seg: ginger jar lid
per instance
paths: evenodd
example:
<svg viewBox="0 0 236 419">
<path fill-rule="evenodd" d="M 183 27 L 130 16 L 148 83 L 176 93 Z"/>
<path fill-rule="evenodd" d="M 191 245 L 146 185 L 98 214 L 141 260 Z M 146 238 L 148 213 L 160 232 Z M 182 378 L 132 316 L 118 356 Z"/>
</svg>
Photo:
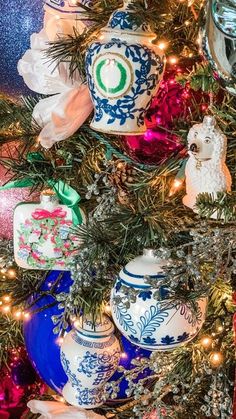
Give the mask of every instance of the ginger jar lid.
<svg viewBox="0 0 236 419">
<path fill-rule="evenodd" d="M 166 277 L 166 275 L 163 270 L 163 267 L 167 265 L 168 261 L 156 257 L 154 251 L 151 249 L 145 249 L 142 255 L 137 257 L 128 263 L 121 271 L 119 275 L 119 279 L 127 285 L 136 286 L 144 288 L 148 288 L 149 286 L 146 280 L 149 276 L 152 279 L 156 279 L 157 283 Z"/>
<path fill-rule="evenodd" d="M 136 2 L 133 0 L 124 0 L 124 4 L 122 8 L 115 10 L 111 16 L 109 21 L 107 27 L 102 30 L 102 32 L 107 30 L 120 31 L 125 31 L 128 33 L 134 32 L 145 36 L 145 34 L 150 37 L 150 36 L 155 40 L 156 36 L 151 29 L 149 25 L 145 22 L 143 18 L 136 15 L 133 5 Z"/>
<path fill-rule="evenodd" d="M 94 326 L 94 323 L 91 316 L 81 316 L 75 321 L 74 326 L 77 331 L 78 332 L 82 335 L 87 337 L 88 338 L 103 338 L 108 337 L 114 333 L 114 326 L 112 322 L 109 317 L 105 315 L 100 315 L 97 319 Z"/>
</svg>

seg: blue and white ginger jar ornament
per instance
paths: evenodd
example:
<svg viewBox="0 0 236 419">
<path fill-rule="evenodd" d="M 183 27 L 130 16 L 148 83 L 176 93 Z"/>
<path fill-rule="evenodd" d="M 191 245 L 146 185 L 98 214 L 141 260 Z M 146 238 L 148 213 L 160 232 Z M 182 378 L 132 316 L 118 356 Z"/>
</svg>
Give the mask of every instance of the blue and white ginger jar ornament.
<svg viewBox="0 0 236 419">
<path fill-rule="evenodd" d="M 120 359 L 120 345 L 118 340 L 114 334 L 114 325 L 107 316 L 103 316 L 97 321 L 94 329 L 92 321 L 89 317 L 82 317 L 74 323 L 75 328 L 66 335 L 61 347 L 61 361 L 65 372 L 68 377 L 68 382 L 64 387 L 62 393 L 64 398 L 69 404 L 89 409 L 97 407 L 104 403 L 105 385 L 116 370 Z"/>
<path fill-rule="evenodd" d="M 95 110 L 94 116 L 91 126 L 94 130 L 122 135 L 132 135 L 143 134 L 146 130 L 144 118 L 152 98 L 156 93 L 163 74 L 165 61 L 163 53 L 159 47 L 153 43 L 156 37 L 145 22 L 138 24 L 134 10 L 131 6 L 134 0 L 124 1 L 124 6 L 113 13 L 107 25 L 101 32 L 98 40 L 89 46 L 86 56 L 86 70 L 88 83 Z"/>
<path fill-rule="evenodd" d="M 162 280 L 166 277 L 162 267 L 168 263 L 155 257 L 152 250 L 145 250 L 142 256 L 137 257 L 127 264 L 123 270 L 121 270 L 111 294 L 111 309 L 113 318 L 116 325 L 122 334 L 133 343 L 141 347 L 152 351 L 173 349 L 189 342 L 198 334 L 204 322 L 207 303 L 207 298 L 203 298 L 196 301 L 197 312 L 193 313 L 187 305 L 178 303 L 168 300 L 168 290 L 162 284 Z M 130 288 L 137 290 L 137 298 L 135 302 L 130 301 L 130 307 L 127 307 L 127 294 Z M 148 276 L 152 279 L 156 280 L 156 288 L 152 288 L 148 283 Z M 163 299 L 157 300 L 154 295 L 157 290 Z"/>
</svg>

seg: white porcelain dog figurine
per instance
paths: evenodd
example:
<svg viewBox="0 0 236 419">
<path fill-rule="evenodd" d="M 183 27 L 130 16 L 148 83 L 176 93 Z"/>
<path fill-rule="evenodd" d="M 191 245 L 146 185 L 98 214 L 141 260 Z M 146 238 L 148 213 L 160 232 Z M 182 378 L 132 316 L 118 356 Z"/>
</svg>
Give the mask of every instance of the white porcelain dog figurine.
<svg viewBox="0 0 236 419">
<path fill-rule="evenodd" d="M 194 125 L 190 130 L 188 136 L 188 140 L 189 158 L 185 168 L 186 182 L 186 194 L 183 200 L 184 205 L 185 205 L 196 211 L 195 205 L 198 194 L 203 193 L 208 193 L 216 196 L 217 192 L 221 192 L 230 191 L 232 181 L 230 173 L 225 163 L 227 147 L 227 139 L 220 129 L 217 125 L 214 117 L 209 116 L 205 116 L 202 123 Z"/>
</svg>

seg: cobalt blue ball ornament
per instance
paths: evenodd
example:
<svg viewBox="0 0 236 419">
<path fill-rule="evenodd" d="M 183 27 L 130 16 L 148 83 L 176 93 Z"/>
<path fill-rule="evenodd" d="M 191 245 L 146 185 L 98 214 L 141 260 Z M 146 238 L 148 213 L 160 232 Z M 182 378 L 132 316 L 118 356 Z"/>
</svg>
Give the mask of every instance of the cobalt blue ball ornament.
<svg viewBox="0 0 236 419">
<path fill-rule="evenodd" d="M 25 85 L 22 77 L 18 74 L 17 67 L 18 60 L 22 57 L 23 53 L 29 48 L 30 42 L 30 37 L 32 33 L 40 31 L 43 25 L 43 0 L 16 0 L 0 0 L 0 25 L 1 29 L 0 46 L 1 55 L 0 66 L 0 91 L 12 95 L 29 94 L 30 92 Z"/>
<path fill-rule="evenodd" d="M 141 348 L 133 344 L 123 336 L 121 337 L 122 347 L 122 351 L 120 359 L 119 366 L 122 366 L 126 370 L 130 370 L 135 367 L 132 363 L 133 360 L 137 360 L 141 358 L 149 358 L 152 352 Z M 128 389 L 128 382 L 124 377 L 119 384 L 119 390 L 115 399 L 113 397 L 111 402 L 121 402 L 127 398 L 126 390 Z M 143 371 L 143 373 L 138 376 L 134 383 L 136 383 L 141 379 L 151 376 L 153 372 L 148 368 Z M 110 379 L 109 382 L 115 382 L 125 375 L 121 372 L 116 371 Z M 148 386 L 148 380 L 147 383 Z"/>
<path fill-rule="evenodd" d="M 26 348 L 27 351 L 32 364 L 39 375 L 46 384 L 57 392 L 60 393 L 68 379 L 62 367 L 60 359 L 60 346 L 58 340 L 58 335 L 53 333 L 54 326 L 51 317 L 60 313 L 61 311 L 58 307 L 58 303 L 55 298 L 50 295 L 45 295 L 34 304 L 31 309 L 31 316 L 26 322 L 25 320 L 23 329 Z M 42 291 L 48 291 L 56 282 L 55 290 L 55 294 L 63 292 L 67 293 L 72 284 L 72 280 L 69 272 L 52 271 L 47 277 L 41 288 Z M 35 301 L 37 298 L 37 294 L 32 297 Z M 46 306 L 49 308 L 41 309 Z"/>
</svg>

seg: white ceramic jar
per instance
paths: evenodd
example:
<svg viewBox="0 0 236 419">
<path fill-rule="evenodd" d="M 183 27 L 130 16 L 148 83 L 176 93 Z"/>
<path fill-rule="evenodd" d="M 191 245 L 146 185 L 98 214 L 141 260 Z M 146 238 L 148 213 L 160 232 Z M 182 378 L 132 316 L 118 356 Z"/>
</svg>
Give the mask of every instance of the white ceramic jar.
<svg viewBox="0 0 236 419">
<path fill-rule="evenodd" d="M 159 259 L 155 257 L 152 250 L 145 250 L 143 255 L 137 257 L 126 265 L 119 275 L 111 294 L 111 308 L 114 321 L 116 325 L 122 334 L 133 343 L 141 347 L 152 351 L 157 350 L 167 350 L 175 348 L 188 342 L 194 338 L 202 327 L 205 317 L 207 302 L 207 298 L 199 299 L 196 303 L 198 307 L 196 316 L 187 305 L 168 301 L 168 290 L 160 284 L 165 276 L 163 270 L 163 266 L 168 262 Z M 138 293 L 135 303 L 131 301 L 128 309 L 125 303 L 126 296 L 133 287 Z M 144 281 L 149 278 L 156 280 L 157 288 L 152 288 L 149 284 Z M 154 297 L 154 293 L 159 290 L 162 299 L 158 300 Z"/>
<path fill-rule="evenodd" d="M 153 43 L 156 37 L 145 22 L 138 24 L 132 7 L 133 0 L 124 2 L 124 7 L 114 12 L 111 17 L 108 24 L 101 32 L 98 40 L 89 46 L 86 56 L 86 70 L 89 89 L 94 104 L 95 112 L 91 126 L 94 130 L 122 135 L 133 135 L 145 133 L 146 129 L 144 118 L 152 98 L 157 91 L 164 69 L 164 58 L 163 51 Z"/>
<path fill-rule="evenodd" d="M 106 316 L 102 316 L 100 320 L 97 321 L 94 329 L 91 319 L 87 317 L 81 317 L 75 324 L 75 328 L 65 336 L 64 340 L 61 347 L 61 360 L 64 370 L 68 377 L 68 381 L 63 390 L 63 396 L 68 403 L 75 406 L 83 407 L 88 409 L 97 407 L 104 403 L 105 385 L 116 370 L 120 359 L 120 345 L 118 340 L 114 334 L 114 326 L 110 319 Z"/>
</svg>

